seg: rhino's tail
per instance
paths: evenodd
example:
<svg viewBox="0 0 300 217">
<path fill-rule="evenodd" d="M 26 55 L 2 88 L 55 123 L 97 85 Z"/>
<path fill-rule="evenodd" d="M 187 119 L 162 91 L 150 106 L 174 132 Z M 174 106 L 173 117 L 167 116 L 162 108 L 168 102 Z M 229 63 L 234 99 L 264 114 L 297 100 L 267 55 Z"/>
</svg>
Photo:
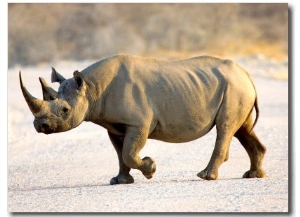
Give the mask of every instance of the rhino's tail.
<svg viewBox="0 0 300 217">
<path fill-rule="evenodd" d="M 256 117 L 251 129 L 249 133 L 252 134 L 250 133 L 254 130 L 253 129 L 255 126 L 258 120 L 259 116 L 259 111 L 258 102 L 257 95 L 256 95 L 254 103 L 254 107 L 256 111 Z"/>
</svg>

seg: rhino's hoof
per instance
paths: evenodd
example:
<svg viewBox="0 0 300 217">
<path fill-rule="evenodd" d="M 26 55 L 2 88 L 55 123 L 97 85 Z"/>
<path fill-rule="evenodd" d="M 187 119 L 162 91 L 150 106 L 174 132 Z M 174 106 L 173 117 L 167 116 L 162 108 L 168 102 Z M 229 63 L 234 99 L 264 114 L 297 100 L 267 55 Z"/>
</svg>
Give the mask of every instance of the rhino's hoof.
<svg viewBox="0 0 300 217">
<path fill-rule="evenodd" d="M 255 170 L 250 170 L 244 173 L 243 178 L 264 178 L 266 176 L 264 171 L 262 169 L 259 169 Z"/>
<path fill-rule="evenodd" d="M 206 169 L 202 171 L 197 174 L 197 176 L 205 180 L 216 180 L 218 177 L 218 175 L 211 172 L 207 172 L 209 171 Z"/>
<path fill-rule="evenodd" d="M 144 165 L 142 169 L 141 170 L 143 174 L 147 179 L 151 179 L 153 176 L 156 170 L 156 164 L 154 160 L 152 158 L 148 157 L 144 157 L 143 159 Z"/>
<path fill-rule="evenodd" d="M 134 183 L 134 180 L 132 176 L 131 175 L 123 176 L 118 175 L 117 177 L 113 177 L 110 181 L 110 185 L 121 184 L 129 184 Z"/>
<path fill-rule="evenodd" d="M 150 173 L 143 172 L 143 174 L 147 179 L 151 179 L 153 177 L 154 173 L 155 172 L 152 173 L 148 172 Z"/>
</svg>

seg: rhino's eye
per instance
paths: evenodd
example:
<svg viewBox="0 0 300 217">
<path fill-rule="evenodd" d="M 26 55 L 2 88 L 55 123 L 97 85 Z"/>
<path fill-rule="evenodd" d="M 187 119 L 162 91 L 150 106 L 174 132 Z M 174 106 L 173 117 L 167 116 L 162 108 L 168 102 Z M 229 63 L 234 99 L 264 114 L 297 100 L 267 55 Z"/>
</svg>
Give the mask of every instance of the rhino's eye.
<svg viewBox="0 0 300 217">
<path fill-rule="evenodd" d="M 68 114 L 69 110 L 67 107 L 63 107 L 62 111 L 66 114 L 67 112 Z"/>
</svg>

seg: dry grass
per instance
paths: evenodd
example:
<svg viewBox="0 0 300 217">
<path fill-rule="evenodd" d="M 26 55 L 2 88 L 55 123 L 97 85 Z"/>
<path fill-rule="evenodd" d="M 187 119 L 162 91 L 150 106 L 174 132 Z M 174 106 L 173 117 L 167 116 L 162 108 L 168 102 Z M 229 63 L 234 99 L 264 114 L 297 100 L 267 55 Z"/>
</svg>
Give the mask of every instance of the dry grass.
<svg viewBox="0 0 300 217">
<path fill-rule="evenodd" d="M 222 49 L 217 49 L 211 50 L 211 52 L 217 55 L 222 56 L 230 55 L 241 56 L 250 56 L 258 54 L 263 54 L 265 58 L 271 58 L 277 60 L 283 60 L 287 59 L 287 52 L 285 48 L 282 44 L 277 43 L 273 44 L 265 41 L 258 41 L 255 43 L 250 43 L 244 40 L 236 40 L 238 41 L 233 41 L 227 44 L 226 48 Z"/>
<path fill-rule="evenodd" d="M 259 52 L 267 57 L 279 59 L 287 57 L 288 41 L 287 37 L 288 29 L 288 4 L 239 4 L 235 3 L 221 4 L 147 4 L 36 4 L 10 3 L 8 9 L 8 20 L 9 24 L 8 35 L 8 49 L 9 67 L 18 64 L 27 65 L 66 59 L 72 60 L 89 59 L 98 59 L 118 53 L 127 53 L 139 55 L 171 58 L 181 58 L 201 54 L 225 56 L 230 55 L 251 55 Z"/>
</svg>

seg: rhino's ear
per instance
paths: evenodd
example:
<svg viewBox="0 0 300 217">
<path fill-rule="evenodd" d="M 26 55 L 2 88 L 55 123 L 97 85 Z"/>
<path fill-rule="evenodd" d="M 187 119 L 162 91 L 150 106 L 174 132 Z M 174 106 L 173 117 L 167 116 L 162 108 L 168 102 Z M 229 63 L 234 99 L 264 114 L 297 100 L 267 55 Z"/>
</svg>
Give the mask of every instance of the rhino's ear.
<svg viewBox="0 0 300 217">
<path fill-rule="evenodd" d="M 67 80 L 61 75 L 52 67 L 51 81 L 52 83 L 57 82 L 61 83 L 60 84 L 65 80 Z"/>
<path fill-rule="evenodd" d="M 47 101 L 49 100 L 53 100 L 57 98 L 58 97 L 58 93 L 49 86 L 44 79 L 40 77 L 39 79 L 42 87 L 43 95 L 43 99 Z"/>
<path fill-rule="evenodd" d="M 74 78 L 74 79 L 77 84 L 79 90 L 81 90 L 82 86 L 83 88 L 84 80 L 82 76 L 79 71 L 76 70 L 76 72 L 75 70 L 73 74 Z"/>
</svg>

